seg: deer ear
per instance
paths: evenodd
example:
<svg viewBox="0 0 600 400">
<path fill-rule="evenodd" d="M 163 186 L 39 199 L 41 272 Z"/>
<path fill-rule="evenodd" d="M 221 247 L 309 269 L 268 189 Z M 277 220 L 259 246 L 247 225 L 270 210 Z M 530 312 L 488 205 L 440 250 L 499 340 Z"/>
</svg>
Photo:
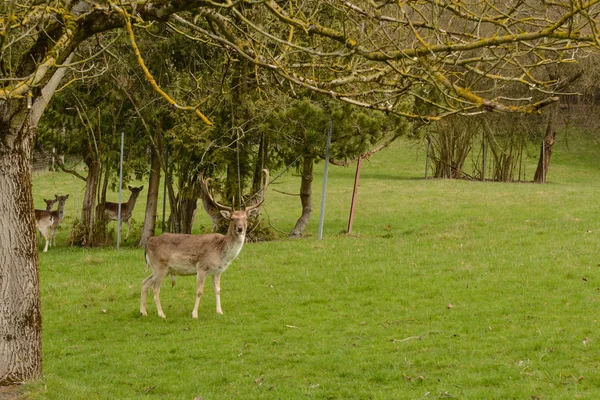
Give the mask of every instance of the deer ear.
<svg viewBox="0 0 600 400">
<path fill-rule="evenodd" d="M 247 212 L 247 216 L 250 218 L 253 218 L 258 217 L 258 216 L 260 212 L 258 208 L 254 208 Z"/>
<path fill-rule="evenodd" d="M 133 188 L 130 186 L 128 186 L 128 188 L 131 192 Z"/>
<path fill-rule="evenodd" d="M 231 218 L 231 213 L 229 211 L 225 210 L 221 210 L 220 212 L 223 217 L 228 220 Z"/>
</svg>

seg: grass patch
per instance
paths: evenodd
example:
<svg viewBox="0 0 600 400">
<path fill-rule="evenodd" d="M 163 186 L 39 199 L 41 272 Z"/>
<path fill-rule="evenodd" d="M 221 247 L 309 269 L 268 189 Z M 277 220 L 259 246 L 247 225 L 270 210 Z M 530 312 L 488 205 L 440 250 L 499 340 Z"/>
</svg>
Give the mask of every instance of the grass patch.
<svg viewBox="0 0 600 400">
<path fill-rule="evenodd" d="M 600 397 L 599 353 L 600 269 L 597 253 L 600 232 L 598 143 L 572 135 L 568 147 L 557 145 L 546 185 L 423 180 L 424 154 L 405 142 L 371 158 L 363 167 L 353 236 L 339 233 L 346 229 L 354 168 L 330 168 L 324 240 L 316 240 L 318 214 L 308 226 L 309 238 L 247 244 L 222 279 L 223 316 L 216 315 L 212 286 L 207 284 L 197 320 L 190 318 L 194 302 L 195 278 L 180 278 L 173 289 L 166 281 L 160 296 L 167 320 L 158 318 L 152 299 L 148 299 L 148 318 L 138 316 L 141 280 L 147 275 L 142 250 L 126 244 L 121 250 L 66 248 L 69 223 L 80 205 L 68 198 L 65 222 L 58 235 L 59 246 L 40 256 L 43 327 L 44 380 L 28 386 L 28 399 L 145 399 L 314 398 L 318 399 L 515 398 L 567 399 Z M 290 230 L 299 214 L 299 200 L 269 191 L 264 214 L 279 229 Z M 80 184 L 64 174 L 45 173 L 34 176 L 35 203 L 59 188 L 82 194 Z M 286 192 L 298 192 L 299 179 L 289 173 L 272 186 Z M 141 224 L 146 193 L 141 194 L 134 216 Z M 322 173 L 314 183 L 315 202 L 320 198 Z M 210 225 L 207 217 L 200 216 L 195 229 Z"/>
</svg>

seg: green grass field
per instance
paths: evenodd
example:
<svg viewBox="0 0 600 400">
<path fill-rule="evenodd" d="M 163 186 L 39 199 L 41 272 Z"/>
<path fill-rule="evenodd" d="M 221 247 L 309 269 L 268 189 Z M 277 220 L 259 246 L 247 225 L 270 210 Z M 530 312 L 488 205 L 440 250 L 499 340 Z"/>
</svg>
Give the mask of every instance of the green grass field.
<svg viewBox="0 0 600 400">
<path fill-rule="evenodd" d="M 346 233 L 355 168 L 330 167 L 324 240 L 316 239 L 323 164 L 319 164 L 314 186 L 314 213 L 305 238 L 247 244 L 222 278 L 223 317 L 216 314 L 213 290 L 208 282 L 197 320 L 190 318 L 195 296 L 195 277 L 181 278 L 173 289 L 166 280 L 160 295 L 167 320 L 159 318 L 150 295 L 146 319 L 139 316 L 140 283 L 148 274 L 140 247 L 85 249 L 66 246 L 73 219 L 79 213 L 83 189 L 79 181 L 62 173 L 36 173 L 33 181 L 36 206 L 55 193 L 70 193 L 58 246 L 40 254 L 44 365 L 44 380 L 27 386 L 25 396 L 32 399 L 435 399 L 600 399 L 600 258 L 597 253 L 600 242 L 600 145 L 592 138 L 569 137 L 568 149 L 560 135 L 546 184 L 423 180 L 425 157 L 412 143 L 402 142 L 364 162 L 352 236 Z M 300 213 L 299 199 L 269 191 L 263 214 L 277 230 L 290 231 Z M 299 178 L 290 172 L 271 186 L 283 192 L 298 192 Z M 137 230 L 131 243 L 137 239 L 145 204 L 145 190 L 136 207 Z M 195 225 L 198 232 L 210 225 L 204 214 Z M 527 178 L 532 179 L 536 159 L 528 158 Z"/>
</svg>

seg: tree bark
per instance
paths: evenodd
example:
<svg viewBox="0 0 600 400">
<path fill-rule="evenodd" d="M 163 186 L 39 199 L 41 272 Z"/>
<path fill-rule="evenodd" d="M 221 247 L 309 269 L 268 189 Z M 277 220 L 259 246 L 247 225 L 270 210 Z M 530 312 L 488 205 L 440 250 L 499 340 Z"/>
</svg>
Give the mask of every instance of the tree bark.
<svg viewBox="0 0 600 400">
<path fill-rule="evenodd" d="M 86 188 L 83 199 L 81 219 L 79 225 L 77 237 L 74 238 L 74 243 L 77 244 L 87 246 L 92 246 L 100 244 L 96 239 L 95 231 L 97 228 L 94 223 L 95 221 L 95 210 L 97 191 L 99 186 L 101 170 L 101 162 L 97 159 L 93 160 L 89 159 L 85 161 L 88 168 L 88 175 L 86 181 Z"/>
<path fill-rule="evenodd" d="M 546 183 L 546 180 L 554 145 L 556 137 L 556 120 L 558 113 L 558 102 L 557 102 L 549 106 L 548 122 L 547 123 L 545 135 L 540 151 L 540 157 L 538 161 L 538 165 L 534 177 L 534 183 Z"/>
<path fill-rule="evenodd" d="M 302 213 L 295 226 L 289 236 L 292 237 L 301 237 L 310 219 L 312 212 L 312 193 L 313 171 L 313 167 L 314 161 L 313 157 L 304 155 L 303 169 L 300 192 L 300 196 L 302 207 Z"/>
<path fill-rule="evenodd" d="M 197 205 L 197 198 L 185 198 L 185 197 L 181 199 L 180 211 L 181 229 L 181 233 L 188 234 L 192 234 L 193 225 L 196 213 Z"/>
<path fill-rule="evenodd" d="M 42 350 L 41 346 L 42 324 L 40 308 L 40 302 L 38 266 L 38 254 L 32 188 L 32 172 L 33 146 L 37 132 L 37 124 L 65 73 L 66 68 L 58 68 L 35 98 L 0 101 L 0 361 L 0 386 L 42 378 Z M 64 62 L 71 62 L 71 54 Z"/>
<path fill-rule="evenodd" d="M 154 236 L 155 232 L 158 199 L 160 186 L 161 167 L 160 162 L 160 155 L 153 149 L 151 152 L 151 165 L 148 186 L 148 190 L 146 208 L 143 226 L 140 239 L 138 246 L 145 247 L 150 237 Z"/>
<path fill-rule="evenodd" d="M 31 163 L 36 124 L 32 124 L 31 116 L 25 101 L 4 103 L 0 109 L 0 277 L 0 386 L 40 378 L 42 373 L 41 330 L 41 320 L 39 290 L 38 261 L 32 191 L 32 167 Z"/>
</svg>

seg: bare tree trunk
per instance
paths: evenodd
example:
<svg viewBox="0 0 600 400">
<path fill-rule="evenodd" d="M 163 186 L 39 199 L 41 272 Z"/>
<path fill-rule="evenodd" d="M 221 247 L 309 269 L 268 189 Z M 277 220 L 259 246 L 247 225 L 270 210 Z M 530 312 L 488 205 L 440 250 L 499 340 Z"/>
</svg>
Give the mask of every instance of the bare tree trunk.
<svg viewBox="0 0 600 400">
<path fill-rule="evenodd" d="M 254 173 L 252 186 L 251 193 L 257 193 L 261 189 L 262 179 L 262 171 L 266 166 L 266 161 L 268 145 L 267 135 L 263 133 L 260 135 L 259 142 L 259 147 L 255 164 L 254 169 Z"/>
<path fill-rule="evenodd" d="M 95 211 L 95 215 L 93 219 L 93 232 L 90 239 L 93 239 L 93 244 L 98 245 L 103 245 L 108 242 L 107 227 L 109 221 L 106 215 L 105 210 L 106 197 L 109 180 L 110 171 L 106 167 L 101 169 L 97 178 L 98 184 L 99 186 L 101 181 L 101 191 L 98 193 Z M 104 166 L 108 165 L 109 163 L 105 161 Z M 104 176 L 102 180 L 102 175 Z"/>
<path fill-rule="evenodd" d="M 289 236 L 292 237 L 301 237 L 301 236 L 309 221 L 312 213 L 312 193 L 313 171 L 313 157 L 309 156 L 304 156 L 304 160 L 300 192 L 300 196 L 302 207 L 302 213 L 295 226 Z"/>
<path fill-rule="evenodd" d="M 154 236 L 157 212 L 158 195 L 159 195 L 161 170 L 160 161 L 160 155 L 156 153 L 156 151 L 152 150 L 151 155 L 151 166 L 148 187 L 148 191 L 144 223 L 141 234 L 141 237 L 138 246 L 145 247 L 150 237 Z"/>
<path fill-rule="evenodd" d="M 193 198 L 182 198 L 181 201 L 180 209 L 181 229 L 181 233 L 187 234 L 191 234 L 192 232 L 197 206 L 197 199 Z"/>
<path fill-rule="evenodd" d="M 100 178 L 101 168 L 101 164 L 99 160 L 91 160 L 87 159 L 86 163 L 88 167 L 88 173 L 86 181 L 86 188 L 83 199 L 81 218 L 79 222 L 79 226 L 75 229 L 73 243 L 78 245 L 91 246 L 102 244 L 97 242 L 95 233 L 96 227 L 94 226 L 95 218 L 95 209 L 97 193 Z"/>
<path fill-rule="evenodd" d="M 560 103 L 557 101 L 548 106 L 549 111 L 548 118 L 544 140 L 540 152 L 540 157 L 534 178 L 534 183 L 546 183 L 546 180 L 557 133 L 556 128 Z M 556 66 L 549 65 L 551 66 L 547 66 L 550 80 L 557 82 L 561 82 L 556 86 L 556 91 L 559 92 L 563 90 L 579 79 L 583 74 L 583 69 L 576 71 L 569 77 L 560 77 L 556 70 Z"/>
<path fill-rule="evenodd" d="M 556 121 L 559 103 L 557 102 L 549 106 L 548 120 L 544 140 L 540 150 L 540 157 L 538 161 L 538 165 L 534 177 L 534 183 L 546 183 L 546 179 L 552 154 L 556 136 Z"/>
<path fill-rule="evenodd" d="M 38 379 L 42 376 L 42 326 L 40 303 L 37 244 L 32 189 L 32 173 L 33 145 L 37 132 L 38 122 L 66 71 L 66 68 L 59 68 L 53 75 L 35 98 L 9 101 L 0 101 L 0 205 L 0 308 L 0 386 Z M 71 59 L 70 55 L 64 62 L 68 64 Z"/>
<path fill-rule="evenodd" d="M 41 350 L 41 319 L 39 293 L 38 262 L 32 192 L 32 147 L 34 135 L 33 129 L 24 126 L 18 134 L 11 132 L 7 121 L 2 121 L 0 133 L 0 202 L 2 206 L 0 215 L 0 386 L 40 378 L 42 373 Z"/>
</svg>

